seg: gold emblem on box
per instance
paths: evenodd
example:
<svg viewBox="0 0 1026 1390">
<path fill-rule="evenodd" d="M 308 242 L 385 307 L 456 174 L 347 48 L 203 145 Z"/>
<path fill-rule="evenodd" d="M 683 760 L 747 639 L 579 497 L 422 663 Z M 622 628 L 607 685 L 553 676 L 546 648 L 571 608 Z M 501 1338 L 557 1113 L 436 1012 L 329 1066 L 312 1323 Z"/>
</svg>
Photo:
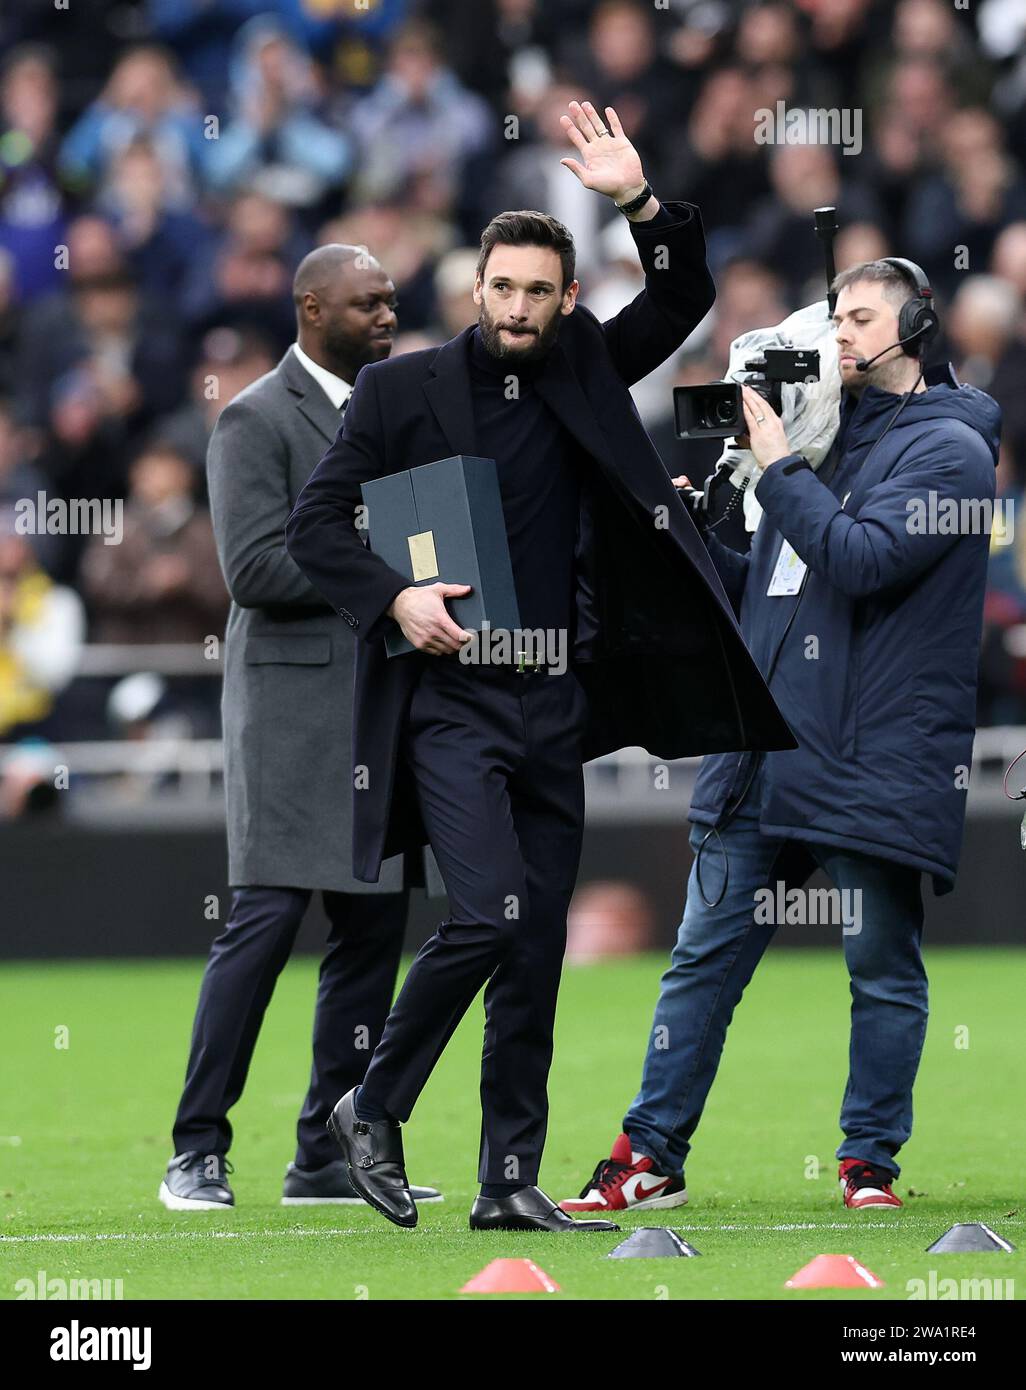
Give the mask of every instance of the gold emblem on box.
<svg viewBox="0 0 1026 1390">
<path fill-rule="evenodd" d="M 432 530 L 408 536 L 408 541 L 414 581 L 438 577 L 438 569 Z"/>
</svg>

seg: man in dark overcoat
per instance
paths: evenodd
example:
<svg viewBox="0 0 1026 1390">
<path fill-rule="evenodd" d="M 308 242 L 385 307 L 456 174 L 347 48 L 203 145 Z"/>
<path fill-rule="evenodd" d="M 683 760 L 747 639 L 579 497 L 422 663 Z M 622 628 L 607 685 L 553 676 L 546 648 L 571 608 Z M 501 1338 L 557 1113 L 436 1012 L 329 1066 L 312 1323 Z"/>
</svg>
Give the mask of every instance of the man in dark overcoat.
<svg viewBox="0 0 1026 1390">
<path fill-rule="evenodd" d="M 634 744 L 667 759 L 717 750 L 793 747 L 790 734 L 749 654 L 713 565 L 634 407 L 629 388 L 677 350 L 714 302 L 699 211 L 685 202 L 659 204 L 615 112 L 573 102 L 562 124 L 581 157 L 562 161 L 588 188 L 610 197 L 628 219 L 647 278 L 641 294 L 606 324 L 577 304 L 573 241 L 563 224 L 537 211 L 500 213 L 484 231 L 474 294 L 480 321 L 443 345 L 363 368 L 340 434 L 305 487 L 286 527 L 288 553 L 358 637 L 354 722 L 354 867 L 373 882 L 386 856 L 430 842 L 449 893 L 450 915 L 415 959 L 360 1089 L 343 1095 L 330 1119 L 356 1188 L 391 1221 L 411 1227 L 418 1217 L 405 1176 L 400 1130 L 455 1027 L 483 985 L 486 1020 L 482 1075 L 481 1193 L 470 1212 L 473 1229 L 609 1230 L 609 1222 L 573 1223 L 536 1185 L 547 1120 L 546 1086 L 568 908 L 578 866 L 583 822 L 583 761 Z M 363 544 L 360 483 L 457 454 L 495 459 L 521 624 L 514 642 L 545 636 L 503 665 L 454 621 L 444 601 L 467 594 L 459 574 L 417 586 Z M 399 628 L 416 650 L 388 658 L 383 638 Z"/>
</svg>

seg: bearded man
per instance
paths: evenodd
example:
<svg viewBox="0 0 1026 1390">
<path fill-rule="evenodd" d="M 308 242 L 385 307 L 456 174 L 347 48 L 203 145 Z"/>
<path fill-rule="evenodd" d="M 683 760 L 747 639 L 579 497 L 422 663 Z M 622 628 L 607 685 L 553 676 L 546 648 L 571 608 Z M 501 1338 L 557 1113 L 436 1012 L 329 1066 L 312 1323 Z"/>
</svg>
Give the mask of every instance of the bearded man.
<svg viewBox="0 0 1026 1390">
<path fill-rule="evenodd" d="M 714 301 L 698 208 L 683 202 L 659 204 L 614 110 L 573 102 L 561 124 L 582 158 L 560 161 L 587 187 L 610 198 L 628 219 L 647 276 L 644 291 L 607 323 L 578 305 L 573 241 L 565 226 L 543 212 L 503 212 L 484 228 L 474 290 L 480 321 L 443 345 L 362 368 L 339 436 L 299 496 L 285 533 L 288 553 L 359 638 L 354 711 L 354 866 L 372 882 L 385 855 L 430 841 L 447 888 L 451 914 L 414 960 L 361 1085 L 342 1096 L 329 1121 L 357 1190 L 393 1223 L 413 1227 L 418 1213 L 406 1179 L 400 1130 L 456 1026 L 482 986 L 486 1018 L 482 1073 L 481 1193 L 470 1212 L 471 1228 L 575 1232 L 617 1229 L 606 1220 L 575 1222 L 536 1186 L 547 1121 L 546 1087 L 569 904 L 582 848 L 583 761 L 631 744 L 670 758 L 715 750 L 792 747 L 790 734 L 752 661 L 714 567 L 634 407 L 628 388 L 678 350 Z M 355 523 L 362 482 L 462 453 L 495 459 L 522 630 L 545 633 L 544 649 L 568 660 L 474 664 L 460 659 L 471 636 L 454 621 L 444 603 L 469 591 L 459 582 L 414 585 L 363 544 Z M 384 638 L 399 628 L 416 650 L 388 659 Z"/>
</svg>

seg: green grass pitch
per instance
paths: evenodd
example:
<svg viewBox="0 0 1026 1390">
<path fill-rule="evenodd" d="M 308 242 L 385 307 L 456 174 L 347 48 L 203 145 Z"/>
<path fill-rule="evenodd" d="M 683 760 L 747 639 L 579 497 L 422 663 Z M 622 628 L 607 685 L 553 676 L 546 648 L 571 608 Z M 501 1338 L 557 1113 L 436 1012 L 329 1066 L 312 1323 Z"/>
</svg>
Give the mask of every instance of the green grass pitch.
<svg viewBox="0 0 1026 1390">
<path fill-rule="evenodd" d="M 911 1278 L 1013 1278 L 1019 1299 L 1026 1290 L 1026 1192 L 1022 1191 L 1026 1117 L 1022 1101 L 1024 951 L 967 949 L 928 952 L 932 1013 L 916 1094 L 916 1129 L 901 1158 L 904 1210 L 893 1215 L 845 1212 L 836 1185 L 837 1112 L 847 1064 L 848 986 L 840 951 L 770 951 L 736 1014 L 722 1065 L 687 1168 L 689 1205 L 622 1218 L 623 1234 L 568 1238 L 469 1232 L 466 1218 L 476 1187 L 481 1004 L 471 1010 L 440 1063 L 404 1135 L 411 1178 L 443 1187 L 446 1203 L 424 1208 L 416 1231 L 401 1231 L 367 1208 L 279 1206 L 284 1167 L 294 1155 L 294 1125 L 307 1078 L 316 960 L 298 958 L 285 970 L 266 1020 L 245 1095 L 233 1114 L 235 1211 L 173 1215 L 155 1197 L 170 1151 L 169 1129 L 183 1072 L 202 962 L 22 964 L 3 966 L 0 1033 L 6 1081 L 0 1117 L 0 1295 L 14 1299 L 19 1278 L 122 1279 L 124 1299 L 449 1298 L 493 1257 L 526 1255 L 542 1265 L 569 1299 L 906 1299 Z M 542 1185 L 557 1199 L 575 1194 L 618 1132 L 621 1114 L 634 1093 L 664 957 L 566 968 L 561 994 Z M 887 1284 L 878 1291 L 798 1293 L 782 1288 L 796 1268 L 821 1252 L 855 1254 Z M 602 1257 L 640 1224 L 672 1226 L 699 1248 L 700 1259 L 609 1261 Z M 1015 1254 L 929 1256 L 924 1247 L 956 1221 L 987 1221 L 1020 1248 Z"/>
</svg>

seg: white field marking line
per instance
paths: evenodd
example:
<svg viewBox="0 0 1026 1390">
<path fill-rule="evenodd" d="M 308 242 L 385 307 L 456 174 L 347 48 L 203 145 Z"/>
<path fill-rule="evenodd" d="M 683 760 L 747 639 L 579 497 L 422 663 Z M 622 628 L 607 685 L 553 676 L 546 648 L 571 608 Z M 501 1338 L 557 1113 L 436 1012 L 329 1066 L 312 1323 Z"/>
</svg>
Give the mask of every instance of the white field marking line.
<svg viewBox="0 0 1026 1390">
<path fill-rule="evenodd" d="M 129 1232 L 57 1234 L 53 1233 L 0 1236 L 0 1246 L 21 1243 L 70 1243 L 92 1241 L 149 1241 L 203 1239 L 252 1239 L 268 1237 L 366 1235 L 375 1233 L 375 1228 L 290 1228 L 284 1227 L 250 1231 L 193 1230 L 189 1231 L 170 1230 L 157 1232 Z M 712 1224 L 677 1226 L 669 1228 L 683 1234 L 700 1231 L 758 1231 L 781 1232 L 807 1230 L 840 1230 L 855 1232 L 866 1229 L 896 1229 L 900 1224 L 891 1219 L 876 1222 L 853 1221 L 849 1222 L 761 1224 Z M 1021 1220 L 1005 1218 L 1004 1225 L 1021 1225 Z M 640 1225 L 633 1229 L 646 1229 Z"/>
<path fill-rule="evenodd" d="M 196 1231 L 132 1232 L 56 1234 L 40 1234 L 9 1236 L 0 1236 L 0 1246 L 16 1243 L 69 1243 L 91 1241 L 137 1241 L 207 1239 L 251 1239 L 269 1236 L 353 1235 L 370 1233 L 357 1228 L 351 1229 L 325 1228 L 272 1229 L 252 1231 L 220 1231 L 216 1230 Z"/>
</svg>

